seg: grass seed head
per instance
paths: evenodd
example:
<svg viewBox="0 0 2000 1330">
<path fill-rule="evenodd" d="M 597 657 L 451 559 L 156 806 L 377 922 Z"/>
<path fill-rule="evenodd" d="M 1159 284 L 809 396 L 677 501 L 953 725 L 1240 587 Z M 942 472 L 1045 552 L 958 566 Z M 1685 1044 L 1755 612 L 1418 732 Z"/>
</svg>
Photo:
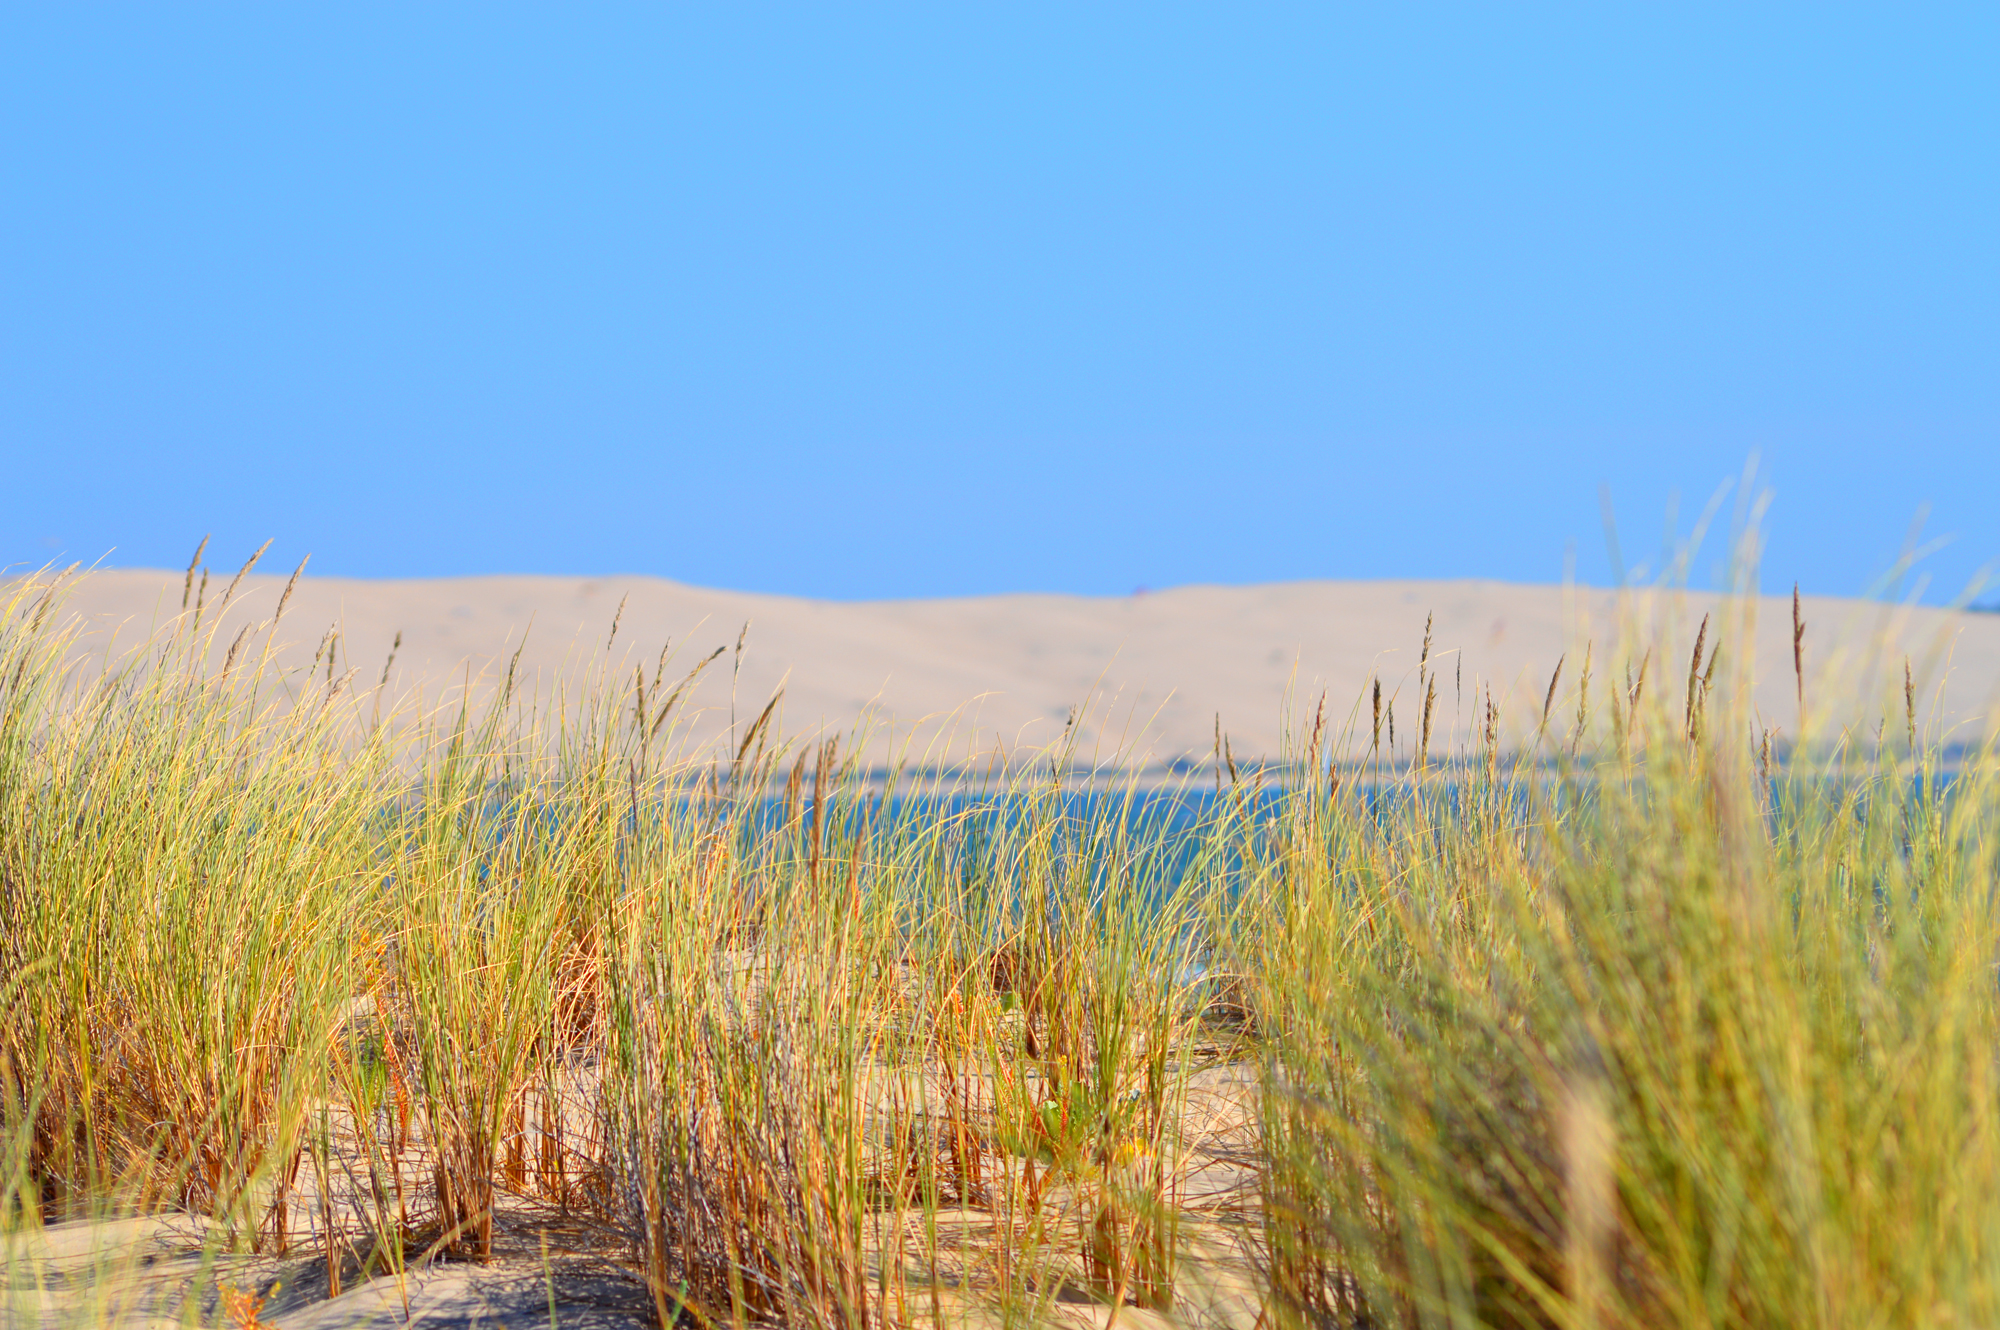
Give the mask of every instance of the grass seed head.
<svg viewBox="0 0 2000 1330">
<path fill-rule="evenodd" d="M 205 535 L 199 543 L 187 568 L 181 609 L 186 610 L 194 581 L 194 575 L 201 562 L 202 555 L 212 536 Z"/>
</svg>

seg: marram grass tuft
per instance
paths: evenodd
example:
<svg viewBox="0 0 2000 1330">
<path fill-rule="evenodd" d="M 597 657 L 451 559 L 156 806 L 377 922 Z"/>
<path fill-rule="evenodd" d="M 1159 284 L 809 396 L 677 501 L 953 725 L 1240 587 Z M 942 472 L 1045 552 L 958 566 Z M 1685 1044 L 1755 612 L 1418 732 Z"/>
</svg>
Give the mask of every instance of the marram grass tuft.
<svg viewBox="0 0 2000 1330">
<path fill-rule="evenodd" d="M 0 1195 L 10 1289 L 41 1285 L 37 1238 L 56 1223 L 184 1216 L 207 1263 L 178 1285 L 133 1269 L 36 1313 L 87 1325 L 131 1317 L 255 1320 L 272 1294 L 217 1282 L 224 1256 L 317 1262 L 327 1295 L 443 1262 L 497 1263 L 565 1219 L 630 1266 L 662 1324 L 868 1326 L 1114 1321 L 1291 1326 L 1973 1326 L 2000 1322 L 2000 1028 L 1995 757 L 1920 734 L 1910 678 L 1881 715 L 1773 745 L 1769 722 L 1744 710 L 1744 634 L 1726 613 L 1694 639 L 1686 690 L 1644 686 L 1665 641 L 1630 661 L 1582 651 L 1531 716 L 1501 716 L 1483 680 L 1447 722 L 1426 631 L 1414 741 L 1398 747 L 1379 684 L 1343 732 L 1320 700 L 1294 751 L 1260 764 L 1232 751 L 1219 724 L 1211 767 L 1175 778 L 1081 766 L 1070 752 L 980 756 L 957 770 L 861 763 L 882 736 L 784 738 L 779 697 L 752 701 L 726 752 L 695 749 L 680 731 L 707 662 L 598 663 L 586 689 L 532 693 L 514 676 L 425 710 L 396 710 L 334 670 L 276 668 L 267 624 L 226 629 L 197 554 L 179 617 L 122 660 L 77 664 L 49 579 L 18 583 L 0 621 Z M 1800 724 L 1807 707 L 1804 624 L 1794 624 Z"/>
</svg>

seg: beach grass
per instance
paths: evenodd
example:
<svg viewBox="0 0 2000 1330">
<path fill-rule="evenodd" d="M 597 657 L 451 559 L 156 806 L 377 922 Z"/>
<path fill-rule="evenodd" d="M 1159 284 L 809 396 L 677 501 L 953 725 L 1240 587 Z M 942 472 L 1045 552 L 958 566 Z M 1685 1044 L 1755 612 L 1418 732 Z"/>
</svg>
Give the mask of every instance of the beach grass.
<svg viewBox="0 0 2000 1330">
<path fill-rule="evenodd" d="M 1726 618 L 1640 658 L 1559 666 L 1537 715 L 1501 716 L 1425 646 L 1399 736 L 1391 696 L 1302 703 L 1285 753 L 1250 764 L 1225 743 L 1172 785 L 1065 750 L 869 766 L 870 734 L 785 737 L 773 705 L 709 750 L 685 739 L 696 661 L 630 664 L 609 644 L 576 666 L 583 686 L 535 689 L 510 674 L 440 702 L 389 706 L 328 649 L 305 671 L 272 664 L 283 621 L 231 629 L 191 569 L 188 604 L 144 645 L 110 661 L 76 655 L 50 578 L 17 582 L 0 627 L 0 1200 L 10 1288 L 50 1320 L 258 1324 L 254 1300 L 213 1273 L 311 1264 L 322 1294 L 513 1258 L 523 1234 L 560 1230 L 622 1261 L 663 1324 L 866 1326 L 1127 1322 L 1291 1326 L 1932 1326 L 2000 1320 L 2000 1032 L 1994 753 L 1918 729 L 1908 690 L 1810 718 L 1804 636 L 1789 735 L 1748 709 L 1747 632 Z M 77 1277 L 34 1255 L 64 1223 L 184 1216 L 207 1263 L 181 1284 Z"/>
</svg>

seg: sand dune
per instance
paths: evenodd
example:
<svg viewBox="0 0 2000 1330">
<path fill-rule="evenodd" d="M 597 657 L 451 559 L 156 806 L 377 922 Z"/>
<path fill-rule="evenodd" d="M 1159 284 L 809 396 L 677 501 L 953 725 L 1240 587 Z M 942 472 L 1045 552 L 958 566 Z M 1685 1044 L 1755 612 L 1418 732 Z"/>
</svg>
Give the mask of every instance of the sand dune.
<svg viewBox="0 0 2000 1330">
<path fill-rule="evenodd" d="M 518 650 L 522 677 L 545 690 L 602 666 L 629 688 L 635 665 L 651 673 L 668 645 L 670 677 L 749 632 L 734 687 L 738 725 L 748 723 L 783 682 L 782 727 L 787 734 L 848 725 L 868 711 L 901 733 L 950 734 L 955 755 L 994 744 L 1041 746 L 1059 738 L 1073 709 L 1082 706 L 1081 751 L 1109 756 L 1117 748 L 1155 763 L 1209 754 L 1218 720 L 1239 757 L 1278 752 L 1287 697 L 1308 711 L 1324 690 L 1336 722 L 1358 707 L 1378 675 L 1394 704 L 1399 746 L 1414 740 L 1422 703 L 1415 677 L 1427 616 L 1434 615 L 1432 657 L 1439 696 L 1433 751 L 1464 739 L 1490 690 L 1512 736 L 1538 722 L 1552 669 L 1566 658 L 1558 705 L 1573 712 L 1587 647 L 1599 691 L 1651 648 L 1647 687 L 1685 690 L 1688 653 L 1701 615 L 1714 613 L 1727 670 L 1745 670 L 1765 724 L 1796 730 L 1788 600 L 1765 599 L 1730 608 L 1712 594 L 1635 593 L 1481 582 L 1305 582 L 1241 587 L 1191 586 L 1118 599 L 1030 594 L 946 600 L 841 603 L 696 588 L 654 578 L 493 576 L 418 582 L 303 578 L 274 634 L 281 666 L 303 669 L 328 628 L 338 630 L 338 669 L 357 690 L 377 687 L 397 633 L 403 637 L 383 693 L 393 702 L 492 685 Z M 2000 690 L 2000 616 L 1807 598 L 1808 701 L 1869 731 L 1891 705 L 1900 724 L 1903 656 L 1911 658 L 1927 718 L 1965 739 L 1984 731 Z M 70 579 L 59 615 L 79 621 L 81 648 L 114 657 L 181 612 L 182 573 L 115 569 Z M 217 664 L 245 624 L 255 652 L 286 578 L 251 575 L 227 606 L 210 648 Z M 725 652 L 698 687 L 694 738 L 711 740 L 729 729 L 733 652 Z M 208 619 L 227 580 L 210 580 Z M 616 640 L 606 639 L 622 602 Z"/>
</svg>

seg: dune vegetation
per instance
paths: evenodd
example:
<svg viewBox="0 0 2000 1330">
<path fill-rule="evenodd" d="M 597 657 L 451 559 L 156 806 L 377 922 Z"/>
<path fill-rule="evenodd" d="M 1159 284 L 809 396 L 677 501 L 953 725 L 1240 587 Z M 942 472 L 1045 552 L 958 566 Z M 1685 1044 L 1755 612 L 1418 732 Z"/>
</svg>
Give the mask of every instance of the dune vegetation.
<svg viewBox="0 0 2000 1330">
<path fill-rule="evenodd" d="M 631 1272 L 662 1322 L 705 1326 L 1168 1323 L 1288 1326 L 1926 1326 L 2000 1323 L 2000 873 L 1994 753 L 1921 733 L 1902 679 L 1877 714 L 1813 719 L 1803 637 L 1790 735 L 1748 711 L 1743 635 L 1721 620 L 1636 660 L 1570 662 L 1535 715 L 1502 715 L 1428 643 L 1416 677 L 1357 700 L 1301 698 L 1285 754 L 1253 764 L 1218 744 L 1175 785 L 1064 749 L 865 768 L 857 735 L 785 736 L 779 707 L 747 703 L 725 749 L 694 751 L 680 721 L 730 661 L 626 660 L 614 625 L 582 704 L 501 673 L 488 690 L 424 707 L 387 705 L 365 678 L 274 668 L 267 645 L 294 624 L 226 628 L 211 587 L 152 641 L 114 660 L 78 661 L 59 626 L 60 588 L 19 583 L 0 632 L 0 1202 L 10 1292 L 57 1318 L 258 1325 L 294 1302 L 557 1246 L 601 1249 Z M 78 1279 L 38 1259 L 37 1238 L 68 1223 L 176 1215 L 205 1262 L 192 1280 Z"/>
</svg>

